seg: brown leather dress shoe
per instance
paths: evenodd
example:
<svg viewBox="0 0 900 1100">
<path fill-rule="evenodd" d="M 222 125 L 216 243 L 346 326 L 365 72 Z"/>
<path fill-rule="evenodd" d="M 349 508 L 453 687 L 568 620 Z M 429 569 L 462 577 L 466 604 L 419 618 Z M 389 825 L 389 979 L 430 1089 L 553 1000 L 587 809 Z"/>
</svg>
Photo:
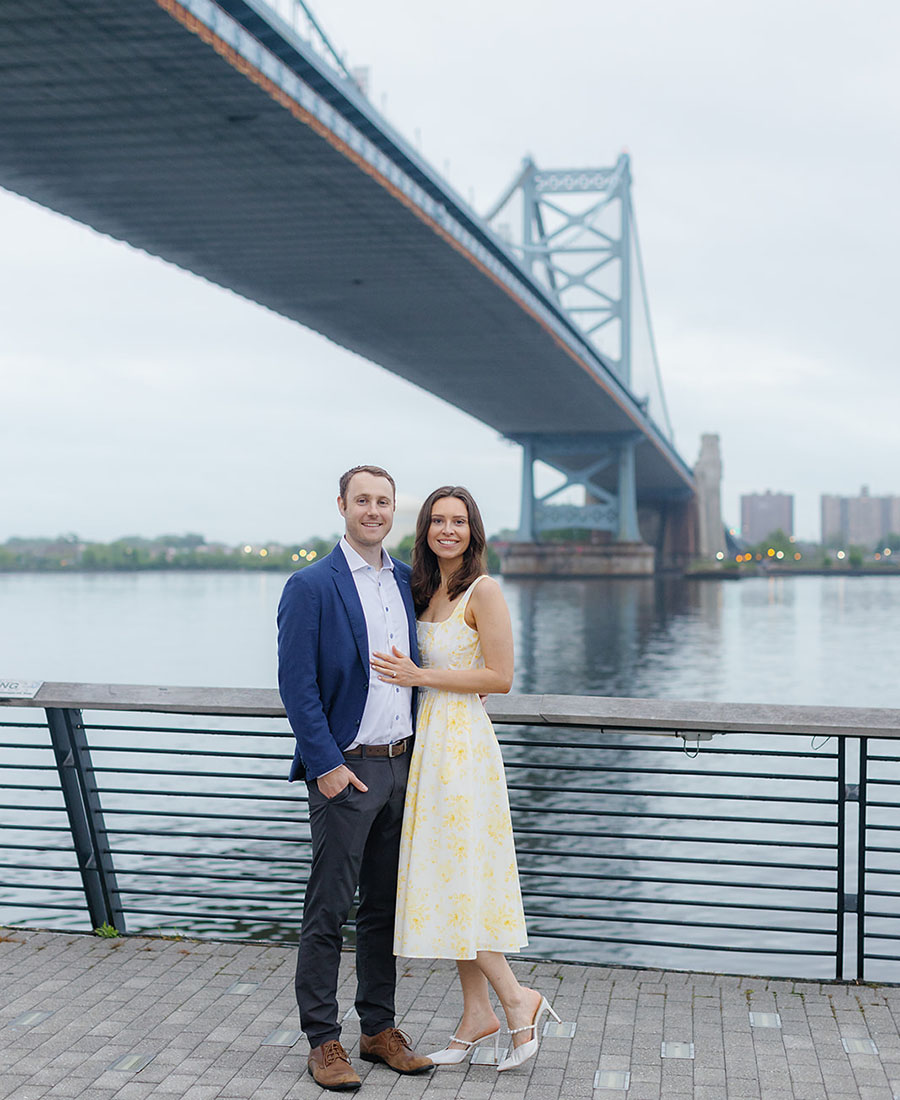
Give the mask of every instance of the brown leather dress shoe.
<svg viewBox="0 0 900 1100">
<path fill-rule="evenodd" d="M 393 1026 L 373 1036 L 360 1035 L 360 1058 L 370 1062 L 382 1062 L 398 1073 L 408 1075 L 426 1073 L 435 1067 L 430 1058 L 418 1055 L 412 1050 L 408 1036 Z"/>
<path fill-rule="evenodd" d="M 330 1040 L 310 1050 L 308 1057 L 308 1071 L 321 1088 L 336 1091 L 346 1091 L 359 1089 L 362 1081 L 352 1068 L 349 1057 L 338 1040 Z"/>
</svg>

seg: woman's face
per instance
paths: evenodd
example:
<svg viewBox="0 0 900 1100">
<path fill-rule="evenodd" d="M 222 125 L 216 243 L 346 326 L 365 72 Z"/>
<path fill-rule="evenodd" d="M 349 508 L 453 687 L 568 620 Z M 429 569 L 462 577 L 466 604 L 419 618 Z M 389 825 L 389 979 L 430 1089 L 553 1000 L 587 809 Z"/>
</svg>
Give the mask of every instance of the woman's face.
<svg viewBox="0 0 900 1100">
<path fill-rule="evenodd" d="M 469 545 L 471 537 L 467 507 L 464 501 L 455 497 L 446 497 L 436 501 L 432 507 L 427 539 L 427 545 L 440 561 L 448 562 L 456 558 L 461 558 Z"/>
</svg>

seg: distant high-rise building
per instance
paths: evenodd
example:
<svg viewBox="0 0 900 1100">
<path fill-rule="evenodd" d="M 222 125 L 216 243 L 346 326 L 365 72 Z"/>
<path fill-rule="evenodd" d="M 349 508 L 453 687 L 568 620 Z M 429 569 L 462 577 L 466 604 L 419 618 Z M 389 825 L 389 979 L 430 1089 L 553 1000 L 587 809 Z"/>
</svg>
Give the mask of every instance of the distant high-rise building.
<svg viewBox="0 0 900 1100">
<path fill-rule="evenodd" d="M 828 544 L 834 540 L 846 542 L 846 498 L 823 494 L 820 499 L 821 517 L 821 540 L 823 544 Z"/>
<path fill-rule="evenodd" d="M 750 544 L 756 544 L 763 541 L 770 535 L 779 530 L 789 536 L 793 535 L 793 511 L 794 499 L 792 494 L 776 493 L 767 490 L 764 494 L 746 494 L 741 496 L 741 534 L 743 539 Z"/>
<path fill-rule="evenodd" d="M 843 545 L 856 545 L 873 549 L 890 534 L 900 534 L 900 496 L 872 497 L 867 487 L 863 486 L 858 497 L 843 497 L 832 495 L 821 495 L 821 520 L 822 542 L 826 544 L 839 542 Z"/>
</svg>

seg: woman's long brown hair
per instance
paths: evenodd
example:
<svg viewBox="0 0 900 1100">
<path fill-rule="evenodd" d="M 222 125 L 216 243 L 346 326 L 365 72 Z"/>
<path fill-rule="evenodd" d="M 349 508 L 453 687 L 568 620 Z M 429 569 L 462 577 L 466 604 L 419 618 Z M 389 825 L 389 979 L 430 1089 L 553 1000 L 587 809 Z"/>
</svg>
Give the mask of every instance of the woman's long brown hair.
<svg viewBox="0 0 900 1100">
<path fill-rule="evenodd" d="M 463 501 L 468 514 L 470 541 L 459 567 L 451 576 L 448 585 L 448 597 L 453 600 L 464 592 L 474 580 L 485 572 L 484 557 L 486 542 L 485 530 L 479 509 L 471 493 L 462 486 L 443 486 L 433 491 L 423 504 L 417 518 L 415 540 L 412 552 L 411 588 L 417 614 L 425 610 L 441 583 L 441 574 L 437 557 L 428 545 L 427 538 L 430 527 L 432 508 L 437 501 L 447 498 L 457 498 Z"/>
</svg>

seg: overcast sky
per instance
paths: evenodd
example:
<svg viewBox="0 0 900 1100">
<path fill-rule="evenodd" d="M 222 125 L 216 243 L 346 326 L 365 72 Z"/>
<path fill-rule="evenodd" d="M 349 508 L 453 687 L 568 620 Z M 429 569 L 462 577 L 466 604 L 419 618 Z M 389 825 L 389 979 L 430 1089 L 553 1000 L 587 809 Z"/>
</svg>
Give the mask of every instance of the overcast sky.
<svg viewBox="0 0 900 1100">
<path fill-rule="evenodd" d="M 726 0 L 574 0 L 410 5 L 399 0 L 319 0 L 312 7 L 350 65 L 370 66 L 372 101 L 423 153 L 482 212 L 490 207 L 530 153 L 541 167 L 611 165 L 624 147 L 632 154 L 634 196 L 665 391 L 680 453 L 693 464 L 702 431 L 720 433 L 725 473 L 723 505 L 726 521 L 738 523 L 740 493 L 770 489 L 795 493 L 797 534 L 818 538 L 819 493 L 900 493 L 900 377 L 897 348 L 900 158 L 900 7 L 892 0 Z M 481 501 L 490 531 L 518 522 L 519 453 L 494 432 L 372 365 L 257 306 L 0 190 L 0 537 L 75 532 L 85 539 L 199 530 L 212 540 L 291 540 L 338 530 L 334 485 L 342 469 L 369 460 L 389 466 L 409 503 L 446 481 L 466 482 Z"/>
</svg>

